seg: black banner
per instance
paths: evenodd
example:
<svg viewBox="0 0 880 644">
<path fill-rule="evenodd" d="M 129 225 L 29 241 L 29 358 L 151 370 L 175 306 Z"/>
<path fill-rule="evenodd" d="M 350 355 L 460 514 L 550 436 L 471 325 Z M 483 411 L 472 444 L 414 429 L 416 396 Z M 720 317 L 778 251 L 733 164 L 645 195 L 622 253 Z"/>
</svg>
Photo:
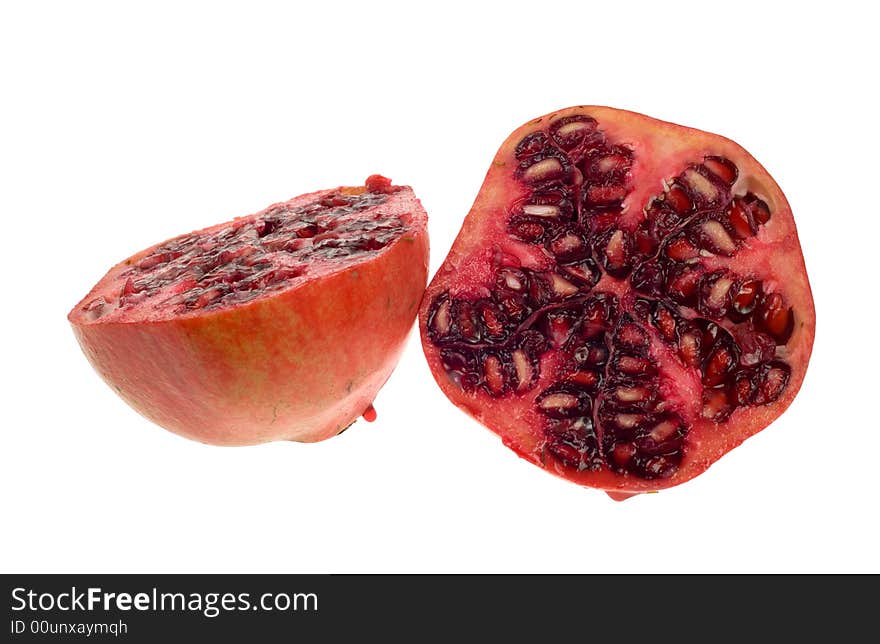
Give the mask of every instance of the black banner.
<svg viewBox="0 0 880 644">
<path fill-rule="evenodd" d="M 589 575 L 192 575 L 4 575 L 7 611 L 6 642 L 109 640 L 136 642 L 220 641 L 251 642 L 334 641 L 390 636 L 408 641 L 471 641 L 478 633 L 496 637 L 507 635 L 518 641 L 527 636 L 543 640 L 590 639 L 602 634 L 623 642 L 658 636 L 688 639 L 687 634 L 702 634 L 704 642 L 736 636 L 765 638 L 770 631 L 790 637 L 799 631 L 816 637 L 824 631 L 845 642 L 848 631 L 855 636 L 871 614 L 874 593 L 859 592 L 857 580 L 873 587 L 873 580 L 833 576 Z"/>
</svg>

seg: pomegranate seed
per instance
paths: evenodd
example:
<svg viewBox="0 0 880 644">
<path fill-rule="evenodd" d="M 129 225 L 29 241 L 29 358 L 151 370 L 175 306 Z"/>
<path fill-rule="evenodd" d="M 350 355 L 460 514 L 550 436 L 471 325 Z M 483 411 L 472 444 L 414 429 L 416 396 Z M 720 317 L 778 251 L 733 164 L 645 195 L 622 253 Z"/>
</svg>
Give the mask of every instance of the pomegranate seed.
<svg viewBox="0 0 880 644">
<path fill-rule="evenodd" d="M 619 329 L 617 336 L 618 341 L 627 346 L 638 348 L 647 346 L 649 340 L 647 334 L 640 328 L 634 324 L 626 324 Z"/>
<path fill-rule="evenodd" d="M 505 379 L 502 364 L 497 356 L 491 355 L 485 359 L 483 368 L 485 381 L 490 392 L 497 395 L 503 392 L 505 387 Z"/>
<path fill-rule="evenodd" d="M 365 182 L 366 190 L 372 193 L 387 193 L 391 187 L 391 180 L 381 175 L 370 175 Z"/>
<path fill-rule="evenodd" d="M 584 141 L 584 139 L 596 129 L 597 124 L 595 120 L 590 119 L 566 121 L 560 124 L 553 124 L 551 127 L 553 137 L 557 144 L 564 149 L 568 150 L 572 149 Z"/>
<path fill-rule="evenodd" d="M 435 334 L 440 337 L 446 336 L 449 332 L 451 325 L 450 311 L 451 305 L 451 301 L 447 298 L 442 300 L 435 310 L 434 314 L 431 320 L 430 324 Z"/>
<path fill-rule="evenodd" d="M 764 362 L 768 361 L 774 357 L 776 349 L 776 342 L 769 336 L 764 333 L 752 330 L 747 328 L 741 331 L 738 335 L 737 339 L 741 350 L 740 357 L 740 363 L 744 366 L 755 366 Z"/>
<path fill-rule="evenodd" d="M 523 301 L 517 296 L 507 294 L 509 295 L 503 295 L 499 298 L 499 302 L 504 311 L 511 320 L 517 321 L 522 319 L 527 311 L 526 307 Z"/>
<path fill-rule="evenodd" d="M 547 316 L 546 324 L 547 338 L 554 347 L 561 348 L 566 344 L 571 334 L 573 326 L 573 320 L 568 314 L 551 314 Z"/>
<path fill-rule="evenodd" d="M 678 466 L 667 455 L 653 456 L 645 465 L 645 474 L 647 478 L 670 478 L 676 471 Z"/>
<path fill-rule="evenodd" d="M 523 214 L 530 216 L 555 218 L 560 215 L 560 210 L 559 206 L 535 204 L 529 204 L 522 207 Z"/>
<path fill-rule="evenodd" d="M 654 316 L 654 320 L 657 327 L 668 342 L 674 340 L 677 326 L 675 318 L 669 310 L 664 307 L 658 307 Z"/>
<path fill-rule="evenodd" d="M 620 154 L 614 153 L 601 157 L 595 162 L 594 166 L 598 171 L 600 173 L 605 174 L 624 171 L 628 169 L 630 165 L 630 159 Z"/>
<path fill-rule="evenodd" d="M 327 208 L 332 208 L 349 205 L 349 201 L 338 194 L 331 194 L 321 199 L 319 204 Z M 368 178 L 366 187 L 370 191 L 370 178 Z M 383 178 L 387 185 L 390 185 L 390 181 Z M 378 184 L 376 187 L 379 188 Z"/>
<path fill-rule="evenodd" d="M 524 291 L 526 282 L 525 275 L 521 272 L 507 269 L 499 272 L 499 281 L 501 285 L 511 290 L 518 292 Z"/>
<path fill-rule="evenodd" d="M 639 254 L 643 256 L 649 256 L 654 254 L 659 244 L 656 238 L 648 231 L 646 226 L 640 226 L 636 234 L 636 247 Z"/>
<path fill-rule="evenodd" d="M 631 279 L 631 283 L 632 287 L 641 293 L 656 297 L 661 295 L 664 289 L 664 284 L 666 280 L 664 271 L 659 261 L 654 260 L 641 264 L 636 270 Z"/>
<path fill-rule="evenodd" d="M 722 275 L 709 285 L 708 293 L 704 301 L 705 306 L 712 310 L 720 312 L 722 315 L 726 311 L 729 293 L 734 283 L 733 279 Z"/>
<path fill-rule="evenodd" d="M 586 362 L 596 366 L 602 366 L 607 362 L 608 356 L 608 350 L 605 346 L 599 345 L 595 345 L 590 347 L 589 351 L 587 355 Z"/>
<path fill-rule="evenodd" d="M 654 369 L 653 365 L 648 359 L 632 356 L 623 355 L 618 358 L 617 363 L 617 368 L 623 373 L 632 376 L 647 375 L 653 373 Z"/>
<path fill-rule="evenodd" d="M 772 293 L 765 298 L 758 311 L 756 321 L 761 329 L 766 331 L 780 344 L 785 344 L 793 333 L 794 321 L 793 309 L 785 307 L 782 296 L 777 293 Z"/>
<path fill-rule="evenodd" d="M 580 236 L 570 232 L 560 235 L 551 240 L 548 246 L 550 251 L 556 256 L 559 261 L 565 262 L 581 258 L 589 253 L 589 249 L 585 242 Z"/>
<path fill-rule="evenodd" d="M 523 171 L 522 176 L 525 181 L 531 183 L 535 183 L 560 178 L 564 173 L 564 168 L 560 160 L 554 157 L 548 157 L 534 163 Z"/>
<path fill-rule="evenodd" d="M 551 288 L 556 295 L 561 298 L 569 297 L 578 293 L 579 289 L 570 282 L 559 275 L 554 273 L 549 275 L 549 277 Z"/>
<path fill-rule="evenodd" d="M 550 453 L 568 467 L 576 467 L 580 464 L 581 458 L 581 453 L 577 448 L 562 441 L 556 441 L 548 443 L 547 448 Z"/>
<path fill-rule="evenodd" d="M 704 370 L 703 383 L 709 386 L 713 387 L 722 383 L 726 378 L 727 373 L 735 366 L 736 360 L 733 354 L 727 347 L 721 346 L 714 349 L 708 359 Z"/>
<path fill-rule="evenodd" d="M 666 440 L 675 434 L 679 428 L 679 423 L 669 419 L 662 420 L 662 421 L 653 427 L 649 434 L 650 438 L 657 443 L 660 443 Z"/>
<path fill-rule="evenodd" d="M 635 455 L 637 450 L 634 444 L 630 443 L 618 443 L 612 451 L 612 458 L 617 465 L 624 468 L 632 459 Z"/>
<path fill-rule="evenodd" d="M 686 239 L 681 237 L 674 240 L 667 246 L 666 251 L 667 256 L 673 260 L 682 262 L 699 257 L 699 250 Z"/>
<path fill-rule="evenodd" d="M 708 250 L 730 256 L 736 252 L 737 248 L 736 243 L 724 227 L 719 221 L 713 219 L 709 219 L 700 226 L 701 236 L 704 241 L 708 242 Z"/>
<path fill-rule="evenodd" d="M 205 290 L 193 300 L 188 301 L 187 308 L 198 309 L 203 308 L 213 303 L 228 293 L 229 289 L 219 286 Z"/>
<path fill-rule="evenodd" d="M 459 331 L 464 339 L 474 342 L 479 340 L 479 331 L 474 321 L 471 305 L 464 301 L 458 301 L 458 309 L 457 322 Z"/>
<path fill-rule="evenodd" d="M 597 204 L 606 205 L 615 203 L 624 199 L 626 195 L 626 187 L 623 185 L 592 185 L 587 188 L 586 195 L 586 201 L 591 204 Z"/>
<path fill-rule="evenodd" d="M 522 159 L 542 152 L 546 147 L 548 143 L 547 136 L 542 132 L 535 132 L 524 137 L 522 141 L 517 145 L 515 154 L 518 159 Z"/>
<path fill-rule="evenodd" d="M 702 417 L 716 422 L 720 422 L 728 417 L 732 411 L 729 399 L 727 394 L 724 390 L 718 389 L 706 389 L 703 393 L 703 407 L 701 413 Z"/>
<path fill-rule="evenodd" d="M 532 381 L 534 376 L 534 372 L 530 360 L 524 351 L 520 349 L 513 352 L 512 359 L 517 379 L 517 391 L 522 391 L 528 388 Z"/>
<path fill-rule="evenodd" d="M 138 262 L 135 266 L 140 270 L 145 271 L 167 263 L 180 256 L 183 253 L 177 252 L 160 252 L 146 257 Z"/>
<path fill-rule="evenodd" d="M 725 185 L 730 186 L 736 181 L 738 175 L 738 171 L 735 165 L 726 158 L 718 156 L 709 156 L 704 159 L 703 163 L 704 167 L 716 177 L 722 181 Z"/>
<path fill-rule="evenodd" d="M 649 391 L 643 387 L 618 387 L 615 391 L 615 397 L 621 402 L 627 403 L 640 402 L 648 399 L 649 395 Z"/>
<path fill-rule="evenodd" d="M 768 366 L 762 375 L 761 381 L 758 386 L 758 393 L 755 400 L 756 404 L 767 404 L 778 399 L 788 382 L 790 375 L 790 370 L 787 365 L 780 363 L 775 363 Z"/>
<path fill-rule="evenodd" d="M 679 354 L 686 365 L 692 367 L 697 367 L 701 361 L 701 335 L 695 331 L 691 331 L 682 335 L 679 341 Z"/>
<path fill-rule="evenodd" d="M 562 269 L 567 275 L 583 285 L 593 286 L 598 281 L 600 277 L 599 269 L 591 259 L 589 259 L 574 265 L 562 266 Z"/>
<path fill-rule="evenodd" d="M 696 294 L 698 285 L 701 275 L 697 270 L 683 270 L 671 279 L 668 285 L 668 290 L 670 294 L 680 302 L 685 304 L 690 302 Z"/>
<path fill-rule="evenodd" d="M 511 227 L 511 231 L 516 238 L 529 243 L 533 243 L 539 240 L 543 237 L 545 230 L 543 226 L 537 222 L 523 221 L 515 223 Z"/>
<path fill-rule="evenodd" d="M 104 297 L 99 297 L 89 302 L 83 309 L 86 314 L 87 319 L 91 321 L 98 319 L 103 315 L 107 306 L 107 303 Z"/>
<path fill-rule="evenodd" d="M 578 397 L 567 393 L 552 393 L 542 398 L 539 402 L 539 406 L 542 410 L 549 411 L 567 411 L 578 407 L 579 403 Z"/>
<path fill-rule="evenodd" d="M 763 290 L 761 281 L 755 280 L 750 280 L 745 282 L 741 285 L 737 294 L 733 300 L 733 307 L 736 312 L 745 316 L 749 315 L 754 309 L 759 297 Z"/>
<path fill-rule="evenodd" d="M 744 406 L 750 403 L 752 398 L 755 386 L 749 373 L 745 372 L 740 372 L 735 378 L 732 385 L 730 395 L 730 399 L 732 403 L 738 406 Z"/>
<path fill-rule="evenodd" d="M 262 220 L 255 222 L 255 228 L 258 238 L 261 238 L 272 234 L 280 229 L 282 225 L 281 219 L 271 218 L 267 218 Z"/>
<path fill-rule="evenodd" d="M 506 330 L 504 325 L 495 310 L 487 303 L 483 303 L 480 308 L 480 314 L 487 331 L 487 336 L 494 338 L 503 338 L 506 334 Z"/>
<path fill-rule="evenodd" d="M 720 195 L 719 189 L 708 179 L 695 169 L 691 168 L 684 172 L 683 178 L 685 182 L 692 190 L 703 198 L 707 203 L 714 203 L 719 199 Z"/>
<path fill-rule="evenodd" d="M 536 204 L 545 205 L 552 205 L 561 207 L 565 204 L 566 208 L 570 207 L 571 197 L 570 193 L 562 188 L 556 187 L 554 188 L 541 190 L 534 193 L 532 197 L 532 202 Z"/>
<path fill-rule="evenodd" d="M 615 421 L 619 427 L 625 429 L 632 429 L 642 425 L 646 419 L 644 415 L 640 414 L 616 414 Z"/>
<path fill-rule="evenodd" d="M 625 265 L 628 255 L 623 231 L 618 229 L 611 236 L 608 242 L 605 253 L 609 264 L 614 267 L 621 267 Z"/>
<path fill-rule="evenodd" d="M 690 197 L 684 189 L 677 185 L 673 185 L 665 194 L 664 201 L 669 204 L 676 213 L 681 214 L 687 214 L 693 209 L 693 203 Z"/>
<path fill-rule="evenodd" d="M 128 278 L 125 283 L 122 289 L 121 296 L 123 297 L 131 295 L 137 293 L 139 289 L 136 288 L 132 279 Z"/>
<path fill-rule="evenodd" d="M 741 199 L 737 198 L 732 202 L 727 214 L 735 235 L 740 239 L 744 239 L 753 236 L 757 233 L 757 227 L 752 216 L 751 209 L 743 203 Z"/>
<path fill-rule="evenodd" d="M 595 389 L 599 383 L 600 377 L 595 371 L 575 371 L 567 376 L 566 380 L 571 383 L 575 384 L 588 389 Z"/>
<path fill-rule="evenodd" d="M 313 224 L 309 224 L 301 227 L 294 231 L 298 238 L 311 238 L 319 233 L 319 228 Z"/>
</svg>

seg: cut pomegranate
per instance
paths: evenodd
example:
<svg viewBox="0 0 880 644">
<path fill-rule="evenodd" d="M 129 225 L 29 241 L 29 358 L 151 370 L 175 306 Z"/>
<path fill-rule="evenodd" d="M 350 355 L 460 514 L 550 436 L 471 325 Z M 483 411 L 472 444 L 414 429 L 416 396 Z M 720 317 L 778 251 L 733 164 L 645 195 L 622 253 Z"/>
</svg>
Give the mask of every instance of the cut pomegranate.
<svg viewBox="0 0 880 644">
<path fill-rule="evenodd" d="M 424 351 L 436 380 L 450 400 L 501 436 L 505 444 L 530 461 L 573 482 L 606 490 L 615 499 L 677 485 L 701 473 L 722 455 L 768 425 L 788 407 L 802 383 L 812 347 L 816 316 L 791 209 L 775 181 L 747 152 L 728 139 L 628 112 L 600 107 L 575 107 L 538 118 L 516 130 L 500 149 L 455 243 L 425 294 L 419 318 Z M 490 320 L 468 314 L 476 305 L 496 313 Z"/>
<path fill-rule="evenodd" d="M 175 238 L 141 252 L 113 267 L 67 316 L 86 356 L 105 381 L 131 406 L 161 426 L 192 439 L 214 444 L 239 445 L 277 440 L 318 441 L 339 433 L 360 416 L 374 421 L 373 398 L 393 370 L 415 317 L 427 276 L 428 244 L 425 212 L 409 187 L 393 186 L 385 177 L 371 176 L 364 187 L 344 187 L 307 194 L 249 216 Z"/>
</svg>

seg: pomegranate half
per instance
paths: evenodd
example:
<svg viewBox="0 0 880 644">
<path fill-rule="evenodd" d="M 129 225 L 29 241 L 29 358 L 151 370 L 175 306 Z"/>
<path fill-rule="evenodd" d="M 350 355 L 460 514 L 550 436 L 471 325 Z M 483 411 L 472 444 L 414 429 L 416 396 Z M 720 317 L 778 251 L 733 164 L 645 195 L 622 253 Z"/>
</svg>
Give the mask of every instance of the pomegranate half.
<svg viewBox="0 0 880 644">
<path fill-rule="evenodd" d="M 344 187 L 307 194 L 248 216 L 169 240 L 138 253 L 113 267 L 67 316 L 85 355 L 103 379 L 138 412 L 167 429 L 200 442 L 222 445 L 244 445 L 276 440 L 317 441 L 336 435 L 363 414 L 369 421 L 375 417 L 371 402 L 394 369 L 413 321 L 427 280 L 428 244 L 425 212 L 409 187 L 394 186 L 384 177 L 371 176 L 364 187 Z"/>
<path fill-rule="evenodd" d="M 438 385 L 455 404 L 502 437 L 505 444 L 538 466 L 576 483 L 607 490 L 614 499 L 677 485 L 703 472 L 721 456 L 772 422 L 790 405 L 804 378 L 814 337 L 815 311 L 793 217 L 783 193 L 765 169 L 739 145 L 722 137 L 614 108 L 579 106 L 534 119 L 513 132 L 498 151 L 454 245 L 426 291 L 420 311 L 420 330 L 425 354 Z"/>
</svg>

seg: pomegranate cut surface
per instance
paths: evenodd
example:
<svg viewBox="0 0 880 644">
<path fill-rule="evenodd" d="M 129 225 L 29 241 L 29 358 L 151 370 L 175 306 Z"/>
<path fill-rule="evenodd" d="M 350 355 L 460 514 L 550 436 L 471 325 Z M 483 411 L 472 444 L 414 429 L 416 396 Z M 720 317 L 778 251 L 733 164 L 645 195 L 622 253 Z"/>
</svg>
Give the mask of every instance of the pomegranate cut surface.
<svg viewBox="0 0 880 644">
<path fill-rule="evenodd" d="M 172 239 L 141 252 L 115 266 L 67 316 L 87 357 L 103 378 L 131 405 L 156 423 L 190 438 L 216 444 L 248 444 L 280 439 L 315 441 L 337 434 L 361 415 L 375 420 L 372 400 L 395 366 L 407 334 L 412 325 L 427 276 L 428 245 L 425 212 L 409 187 L 395 186 L 379 175 L 368 178 L 364 187 L 344 187 L 307 194 L 249 216 Z"/>
<path fill-rule="evenodd" d="M 813 302 L 791 210 L 781 190 L 763 167 L 736 143 L 719 136 L 606 107 L 573 107 L 534 120 L 516 130 L 500 148 L 452 249 L 427 289 L 419 316 L 423 348 L 436 380 L 454 403 L 502 437 L 504 443 L 528 460 L 575 483 L 607 490 L 614 499 L 677 485 L 703 472 L 711 463 L 777 418 L 790 404 L 803 380 L 816 328 Z"/>
</svg>

